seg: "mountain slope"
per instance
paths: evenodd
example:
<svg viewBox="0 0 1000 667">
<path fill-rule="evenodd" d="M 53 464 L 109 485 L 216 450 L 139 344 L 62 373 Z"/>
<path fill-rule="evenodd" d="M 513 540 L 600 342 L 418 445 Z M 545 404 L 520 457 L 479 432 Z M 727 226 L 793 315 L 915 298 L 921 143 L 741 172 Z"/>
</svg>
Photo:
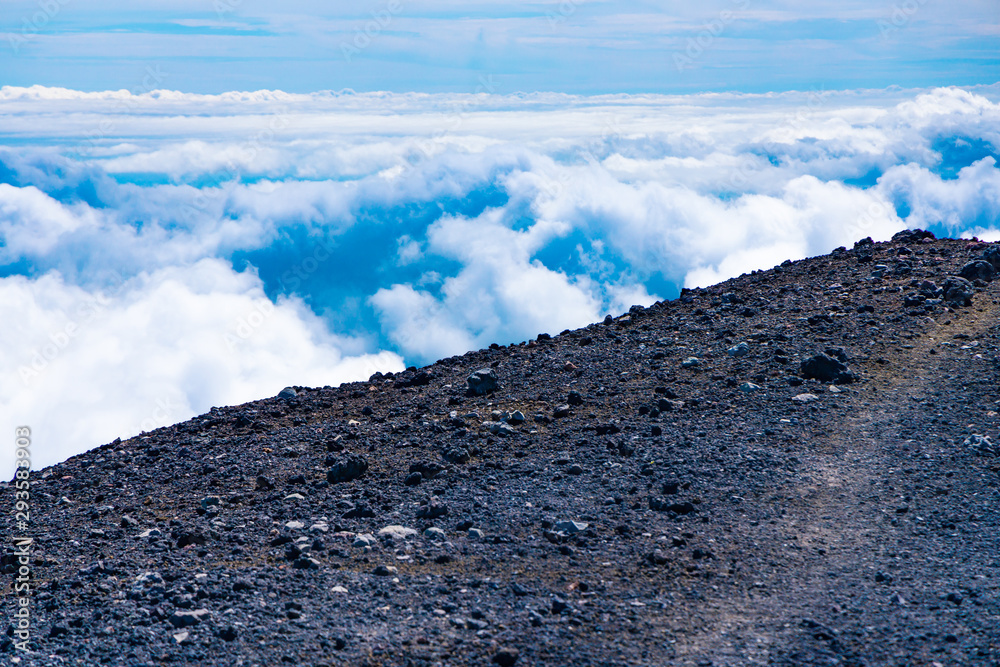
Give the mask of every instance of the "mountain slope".
<svg viewBox="0 0 1000 667">
<path fill-rule="evenodd" d="M 559 665 L 865 665 L 1000 664 L 1000 457 L 986 436 L 997 437 L 998 288 L 989 280 L 997 246 L 970 241 L 935 240 L 917 232 L 744 276 L 575 331 L 446 359 L 424 369 L 222 409 L 172 427 L 105 446 L 32 475 L 32 572 L 39 586 L 31 602 L 33 654 L 16 651 L 10 636 L 1 649 L 24 664 L 403 665 L 472 664 Z M 470 395 L 467 378 L 478 369 L 492 369 L 500 386 L 484 396 Z M 17 569 L 9 547 L 4 572 Z M 16 535 L 9 511 L 3 531 Z M 964 271 L 976 284 L 950 277 Z M 803 377 L 828 373 L 834 382 Z"/>
</svg>

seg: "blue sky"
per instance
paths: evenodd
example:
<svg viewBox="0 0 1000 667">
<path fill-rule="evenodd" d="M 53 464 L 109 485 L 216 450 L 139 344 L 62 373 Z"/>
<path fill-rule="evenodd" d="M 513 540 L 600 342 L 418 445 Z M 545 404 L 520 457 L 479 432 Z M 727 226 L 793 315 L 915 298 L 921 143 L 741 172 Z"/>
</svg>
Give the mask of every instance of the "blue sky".
<svg viewBox="0 0 1000 667">
<path fill-rule="evenodd" d="M 104 0 L 6 0 L 0 20 L 0 85 L 47 85 L 85 90 L 142 89 L 148 67 L 164 73 L 163 88 L 204 93 L 262 89 L 308 92 L 321 90 L 473 92 L 484 75 L 496 82 L 497 92 L 556 91 L 582 94 L 655 92 L 674 93 L 727 90 L 748 92 L 989 84 L 1000 80 L 1000 4 L 993 0 L 964 0 L 955 4 L 929 0 L 862 1 L 718 0 L 704 2 L 571 0 L 524 2 L 483 2 L 382 0 L 347 3 L 308 2 L 276 3 L 253 0 L 187 0 L 135 2 Z"/>
</svg>

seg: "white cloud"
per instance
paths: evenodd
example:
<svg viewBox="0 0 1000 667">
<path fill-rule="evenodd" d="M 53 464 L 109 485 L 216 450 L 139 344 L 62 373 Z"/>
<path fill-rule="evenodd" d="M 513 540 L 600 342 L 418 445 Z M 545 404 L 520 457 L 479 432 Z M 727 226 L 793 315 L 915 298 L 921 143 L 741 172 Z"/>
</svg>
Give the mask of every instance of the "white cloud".
<svg viewBox="0 0 1000 667">
<path fill-rule="evenodd" d="M 92 322 L 87 322 L 38 374 L 0 388 L 3 423 L 30 421 L 53 446 L 47 462 L 135 430 L 170 402 L 170 422 L 217 405 L 271 395 L 286 384 L 327 384 L 371 375 L 372 368 L 424 362 L 497 342 L 511 342 L 576 326 L 667 296 L 682 285 L 701 285 L 852 243 L 864 235 L 883 240 L 905 226 L 934 226 L 938 232 L 1000 239 L 1000 173 L 994 157 L 1000 144 L 1000 91 L 994 88 L 672 96 L 653 95 L 582 97 L 545 93 L 506 96 L 255 92 L 200 96 L 161 90 L 141 95 L 0 87 L 0 126 L 18 145 L 0 153 L 0 262 L 12 276 L 0 280 L 0 317 L 15 324 L 0 334 L 0 369 L 12 378 L 72 322 L 100 289 L 113 292 Z M 275 303 L 252 336 L 228 346 L 224 333 Z M 247 261 L 260 268 L 239 273 Z"/>
<path fill-rule="evenodd" d="M 37 468 L 52 464 L 91 446 L 183 420 L 219 405 L 237 404 L 275 394 L 286 384 L 320 386 L 367 378 L 374 372 L 402 370 L 402 359 L 391 353 L 365 354 L 362 342 L 335 335 L 297 299 L 267 300 L 255 274 L 234 272 L 225 262 L 208 258 L 189 266 L 163 269 L 128 280 L 109 292 L 92 292 L 67 283 L 54 272 L 35 279 L 12 277 L 0 280 L 0 318 L 9 324 L 0 333 L 1 360 L 8 380 L 0 389 L 0 427 L 10 433 L 16 424 L 28 424 L 34 432 L 33 465 Z M 10 451 L 0 463 L 5 471 L 14 467 Z"/>
</svg>

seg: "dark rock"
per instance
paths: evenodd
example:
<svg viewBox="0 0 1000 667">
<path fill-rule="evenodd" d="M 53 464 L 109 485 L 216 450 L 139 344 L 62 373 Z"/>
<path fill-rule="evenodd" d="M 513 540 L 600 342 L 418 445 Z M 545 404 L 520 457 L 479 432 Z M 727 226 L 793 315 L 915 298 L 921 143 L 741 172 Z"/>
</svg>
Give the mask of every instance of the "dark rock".
<svg viewBox="0 0 1000 667">
<path fill-rule="evenodd" d="M 405 479 L 403 483 L 407 486 L 416 486 L 420 484 L 423 480 L 423 475 L 419 472 L 410 473 Z"/>
<path fill-rule="evenodd" d="M 331 467 L 327 474 L 327 481 L 332 484 L 346 482 L 356 479 L 364 475 L 368 469 L 368 461 L 363 457 L 356 454 L 347 454 L 339 458 Z"/>
<path fill-rule="evenodd" d="M 953 276 L 946 279 L 942 285 L 943 297 L 945 301 L 954 306 L 966 306 L 971 305 L 975 290 L 972 284 L 964 278 Z"/>
<path fill-rule="evenodd" d="M 278 393 L 277 397 L 283 399 L 288 399 L 293 398 L 297 396 L 297 392 L 294 388 L 290 387 L 286 387 Z"/>
<path fill-rule="evenodd" d="M 513 648 L 502 648 L 494 654 L 491 661 L 500 667 L 512 667 L 518 660 L 520 654 L 518 650 Z"/>
<path fill-rule="evenodd" d="M 965 264 L 962 268 L 959 273 L 961 277 L 971 281 L 977 279 L 989 282 L 993 279 L 995 272 L 995 268 L 990 262 L 982 260 L 974 260 Z"/>
<path fill-rule="evenodd" d="M 467 379 L 468 393 L 473 396 L 481 396 L 496 391 L 499 386 L 498 377 L 495 370 L 491 368 L 482 368 L 469 375 Z"/>
<path fill-rule="evenodd" d="M 448 514 L 448 509 L 447 505 L 440 501 L 436 497 L 432 497 L 427 504 L 420 507 L 416 514 L 417 518 L 426 519 L 434 519 Z"/>
<path fill-rule="evenodd" d="M 208 609 L 202 609 L 193 610 L 179 610 L 175 611 L 169 616 L 168 621 L 176 628 L 183 628 L 196 625 L 207 619 L 211 614 Z"/>
<path fill-rule="evenodd" d="M 672 502 L 666 499 L 657 497 L 651 497 L 649 501 L 649 507 L 651 510 L 665 512 L 672 512 L 679 515 L 686 515 L 695 511 L 695 506 L 689 502 Z"/>
<path fill-rule="evenodd" d="M 444 466 L 438 463 L 429 461 L 419 461 L 410 465 L 409 468 L 409 473 L 420 473 L 424 479 L 432 479 L 441 472 L 445 470 Z"/>
<path fill-rule="evenodd" d="M 807 379 L 813 379 L 824 382 L 849 383 L 855 381 L 855 376 L 842 361 L 825 354 L 817 354 L 801 362 L 800 369 L 800 374 Z"/>
<path fill-rule="evenodd" d="M 406 370 L 396 376 L 393 381 L 393 386 L 398 389 L 425 386 L 435 379 L 435 375 L 431 372 L 427 370 Z"/>
<path fill-rule="evenodd" d="M 571 406 L 575 406 L 582 405 L 584 401 L 583 396 L 579 392 L 575 391 L 569 391 L 567 399 L 567 404 Z"/>
<path fill-rule="evenodd" d="M 912 230 L 904 230 L 896 233 L 892 238 L 892 242 L 901 243 L 918 243 L 924 239 L 935 239 L 935 235 L 932 232 L 920 229 L 916 229 Z"/>
</svg>

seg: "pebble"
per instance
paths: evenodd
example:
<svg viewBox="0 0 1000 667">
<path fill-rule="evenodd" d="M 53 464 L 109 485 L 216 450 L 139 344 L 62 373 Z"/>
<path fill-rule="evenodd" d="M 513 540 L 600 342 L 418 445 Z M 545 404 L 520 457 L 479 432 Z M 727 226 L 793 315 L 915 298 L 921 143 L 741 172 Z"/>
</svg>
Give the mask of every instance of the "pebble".
<svg viewBox="0 0 1000 667">
<path fill-rule="evenodd" d="M 553 530 L 564 533 L 568 535 L 576 534 L 585 530 L 589 527 L 589 524 L 585 522 L 581 522 L 570 520 L 565 520 L 557 523 L 553 526 Z"/>
<path fill-rule="evenodd" d="M 377 542 L 376 538 L 372 535 L 368 533 L 358 534 L 353 541 L 353 546 L 357 548 L 361 548 L 374 546 Z M 380 535 L 384 533 L 381 530 Z"/>
<path fill-rule="evenodd" d="M 439 528 L 435 527 L 429 527 L 424 531 L 423 536 L 426 538 L 437 541 L 442 541 L 447 539 L 445 531 Z"/>
<path fill-rule="evenodd" d="M 682 361 L 681 366 L 684 368 L 692 368 L 700 366 L 701 362 L 699 358 L 691 356 L 687 358 Z"/>
<path fill-rule="evenodd" d="M 467 533 L 467 534 L 470 539 L 481 540 L 485 539 L 485 533 L 481 530 L 477 528 L 470 528 Z"/>
<path fill-rule="evenodd" d="M 373 574 L 377 576 L 393 576 L 398 574 L 398 568 L 391 566 L 379 565 L 373 570 Z"/>
<path fill-rule="evenodd" d="M 748 355 L 750 350 L 749 344 L 745 342 L 740 342 L 727 350 L 727 354 L 733 357 L 742 357 Z"/>
<path fill-rule="evenodd" d="M 389 537 L 395 540 L 404 540 L 417 535 L 417 531 L 414 529 L 398 525 L 390 525 L 383 528 L 378 531 L 378 536 L 383 537 Z"/>
<path fill-rule="evenodd" d="M 755 384 L 750 382 L 743 382 L 739 387 L 739 391 L 746 393 L 750 393 L 758 391 L 761 389 L 760 385 Z"/>
<path fill-rule="evenodd" d="M 810 393 L 804 393 L 793 396 L 791 400 L 800 403 L 807 403 L 819 400 L 819 398 L 817 395 Z"/>
<path fill-rule="evenodd" d="M 167 619 L 175 628 L 189 627 L 197 624 L 208 618 L 212 614 L 209 610 L 203 608 L 190 611 L 186 610 L 177 610 Z"/>
</svg>

